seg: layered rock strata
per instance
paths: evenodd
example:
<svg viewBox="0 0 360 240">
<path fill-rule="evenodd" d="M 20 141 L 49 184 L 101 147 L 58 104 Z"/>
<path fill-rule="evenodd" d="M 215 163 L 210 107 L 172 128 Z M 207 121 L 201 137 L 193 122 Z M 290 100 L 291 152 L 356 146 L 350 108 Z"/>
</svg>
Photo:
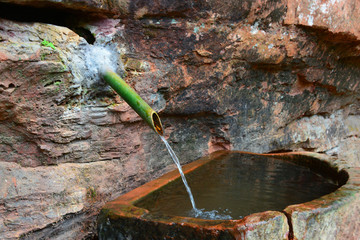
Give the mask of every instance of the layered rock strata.
<svg viewBox="0 0 360 240">
<path fill-rule="evenodd" d="M 2 13 L 0 27 L 0 237 L 10 239 L 19 237 L 32 238 L 79 239 L 96 235 L 94 225 L 97 212 L 104 203 L 152 179 L 174 167 L 160 140 L 133 111 L 102 82 L 87 54 L 94 52 L 95 58 L 103 58 L 97 53 L 104 48 L 111 52 L 111 61 L 116 69 L 137 92 L 159 113 L 165 128 L 165 134 L 183 164 L 215 151 L 229 149 L 258 152 L 266 152 L 308 150 L 337 156 L 353 167 L 360 167 L 360 104 L 360 67 L 360 28 L 357 21 L 360 11 L 358 1 L 254 1 L 144 1 L 131 1 L 106 2 L 48 1 L 23 1 L 30 16 L 34 6 L 45 12 L 60 11 L 65 18 L 71 13 L 71 22 L 60 19 L 39 18 L 42 22 L 21 21 Z M 3 0 L 2 9 L 18 9 L 17 5 Z"/>
</svg>

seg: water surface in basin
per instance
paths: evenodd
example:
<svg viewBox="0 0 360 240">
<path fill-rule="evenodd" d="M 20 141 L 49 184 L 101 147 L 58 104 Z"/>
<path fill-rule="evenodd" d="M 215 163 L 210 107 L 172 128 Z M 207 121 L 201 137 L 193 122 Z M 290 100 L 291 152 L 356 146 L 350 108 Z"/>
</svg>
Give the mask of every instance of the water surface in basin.
<svg viewBox="0 0 360 240">
<path fill-rule="evenodd" d="M 270 210 L 282 211 L 288 205 L 306 202 L 320 197 L 336 190 L 339 186 L 330 180 L 312 171 L 308 167 L 297 165 L 288 161 L 262 156 L 234 152 L 222 155 L 217 159 L 215 159 L 187 174 L 186 177 L 191 188 L 198 208 L 207 211 L 216 211 L 220 214 L 230 215 L 234 219 L 238 219 L 250 214 Z M 154 214 L 161 214 L 190 217 L 194 217 L 191 204 L 188 199 L 189 197 L 180 178 L 170 183 L 140 200 L 134 205 L 147 209 Z"/>
</svg>

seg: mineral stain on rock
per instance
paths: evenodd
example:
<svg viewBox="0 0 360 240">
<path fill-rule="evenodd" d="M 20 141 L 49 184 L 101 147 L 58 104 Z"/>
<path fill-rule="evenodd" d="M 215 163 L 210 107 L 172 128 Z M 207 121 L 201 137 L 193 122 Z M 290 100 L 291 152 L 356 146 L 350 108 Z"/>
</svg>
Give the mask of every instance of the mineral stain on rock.
<svg viewBox="0 0 360 240">
<path fill-rule="evenodd" d="M 25 234 L 30 238 L 50 236 L 78 239 L 96 235 L 94 224 L 96 215 L 103 203 L 158 176 L 172 168 L 171 162 L 158 139 L 125 103 L 109 89 L 100 84 L 90 88 L 85 83 L 90 69 L 82 63 L 86 52 L 92 46 L 106 45 L 114 53 L 117 70 L 126 79 L 159 114 L 164 123 L 165 133 L 185 164 L 216 150 L 229 149 L 259 152 L 310 150 L 343 159 L 352 167 L 359 167 L 359 129 L 356 124 L 360 120 L 359 95 L 360 85 L 358 79 L 360 68 L 358 2 L 354 0 L 338 1 L 270 1 L 263 2 L 245 1 L 149 1 L 135 0 L 131 1 L 41 1 L 2 1 L 0 16 L 0 177 L 5 180 L 0 183 L 0 237 L 12 239 Z M 10 8 L 18 9 L 20 5 L 39 10 L 34 15 L 46 15 L 69 16 L 70 23 L 65 21 L 60 24 L 28 18 L 25 22 L 5 12 Z M 96 40 L 91 44 L 73 30 L 75 25 L 89 31 Z M 87 197 L 88 189 L 95 189 L 99 201 L 94 201 Z M 52 43 L 56 49 L 41 45 L 44 40 Z M 11 179 L 16 178 L 17 193 Z"/>
</svg>

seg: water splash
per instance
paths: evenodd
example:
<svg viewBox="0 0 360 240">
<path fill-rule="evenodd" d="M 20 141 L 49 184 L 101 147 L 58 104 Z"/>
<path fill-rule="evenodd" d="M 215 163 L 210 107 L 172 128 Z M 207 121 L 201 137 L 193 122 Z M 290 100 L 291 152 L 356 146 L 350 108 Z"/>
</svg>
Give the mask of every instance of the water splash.
<svg viewBox="0 0 360 240">
<path fill-rule="evenodd" d="M 182 170 L 181 164 L 180 163 L 175 153 L 167 141 L 163 136 L 159 135 L 162 140 L 166 146 L 167 149 L 177 167 L 181 176 L 183 182 L 190 198 L 191 203 L 194 211 L 198 211 L 198 209 L 196 207 L 194 199 L 190 188 L 188 184 L 185 176 Z"/>
<path fill-rule="evenodd" d="M 91 87 L 91 85 L 98 82 L 101 78 L 101 74 L 102 70 L 106 68 L 112 71 L 116 72 L 117 66 L 117 54 L 110 47 L 100 46 L 89 46 L 85 53 L 85 68 L 87 69 L 86 74 L 86 83 L 87 87 Z"/>
<path fill-rule="evenodd" d="M 232 218 L 231 216 L 224 213 L 220 213 L 220 212 L 216 210 L 206 211 L 203 209 L 192 209 L 189 214 L 189 216 L 197 218 L 213 220 L 231 220 Z M 230 214 L 228 209 L 226 209 L 225 212 L 227 212 Z"/>
</svg>

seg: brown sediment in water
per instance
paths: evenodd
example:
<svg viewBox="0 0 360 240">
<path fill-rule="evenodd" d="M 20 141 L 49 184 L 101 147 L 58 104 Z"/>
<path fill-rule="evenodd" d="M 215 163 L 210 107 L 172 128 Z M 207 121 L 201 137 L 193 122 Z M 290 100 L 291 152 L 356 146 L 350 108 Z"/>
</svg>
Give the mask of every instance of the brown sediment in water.
<svg viewBox="0 0 360 240">
<path fill-rule="evenodd" d="M 299 232 L 299 226 L 306 226 L 306 230 L 312 229 L 312 225 L 300 223 L 303 221 L 307 221 L 315 215 L 326 223 L 326 211 L 338 211 L 343 215 L 337 216 L 338 220 L 344 218 L 342 211 L 357 201 L 354 195 L 358 194 L 360 186 L 360 171 L 346 166 L 343 162 L 335 160 L 321 154 L 306 152 L 299 152 L 295 153 L 253 154 L 260 156 L 267 156 L 285 159 L 300 165 L 314 167 L 316 173 L 326 170 L 322 174 L 327 177 L 338 182 L 341 187 L 334 192 L 308 202 L 288 206 L 281 211 L 267 211 L 248 215 L 241 219 L 229 220 L 212 220 L 198 219 L 189 217 L 173 216 L 158 213 L 154 214 L 150 211 L 136 206 L 137 202 L 180 177 L 178 171 L 173 171 L 130 192 L 106 204 L 102 211 L 99 223 L 100 229 L 99 234 L 117 234 L 121 233 L 134 238 L 146 239 L 161 238 L 168 236 L 172 236 L 176 239 L 247 239 L 301 239 L 302 233 Z M 184 173 L 189 173 L 227 152 L 221 151 L 183 166 Z M 302 213 L 307 214 L 308 220 L 297 217 Z M 141 236 L 145 232 L 147 236 Z M 106 220 L 109 224 L 104 224 Z M 329 231 L 325 226 L 321 226 Z M 250 236 L 257 236 L 256 238 Z"/>
</svg>

